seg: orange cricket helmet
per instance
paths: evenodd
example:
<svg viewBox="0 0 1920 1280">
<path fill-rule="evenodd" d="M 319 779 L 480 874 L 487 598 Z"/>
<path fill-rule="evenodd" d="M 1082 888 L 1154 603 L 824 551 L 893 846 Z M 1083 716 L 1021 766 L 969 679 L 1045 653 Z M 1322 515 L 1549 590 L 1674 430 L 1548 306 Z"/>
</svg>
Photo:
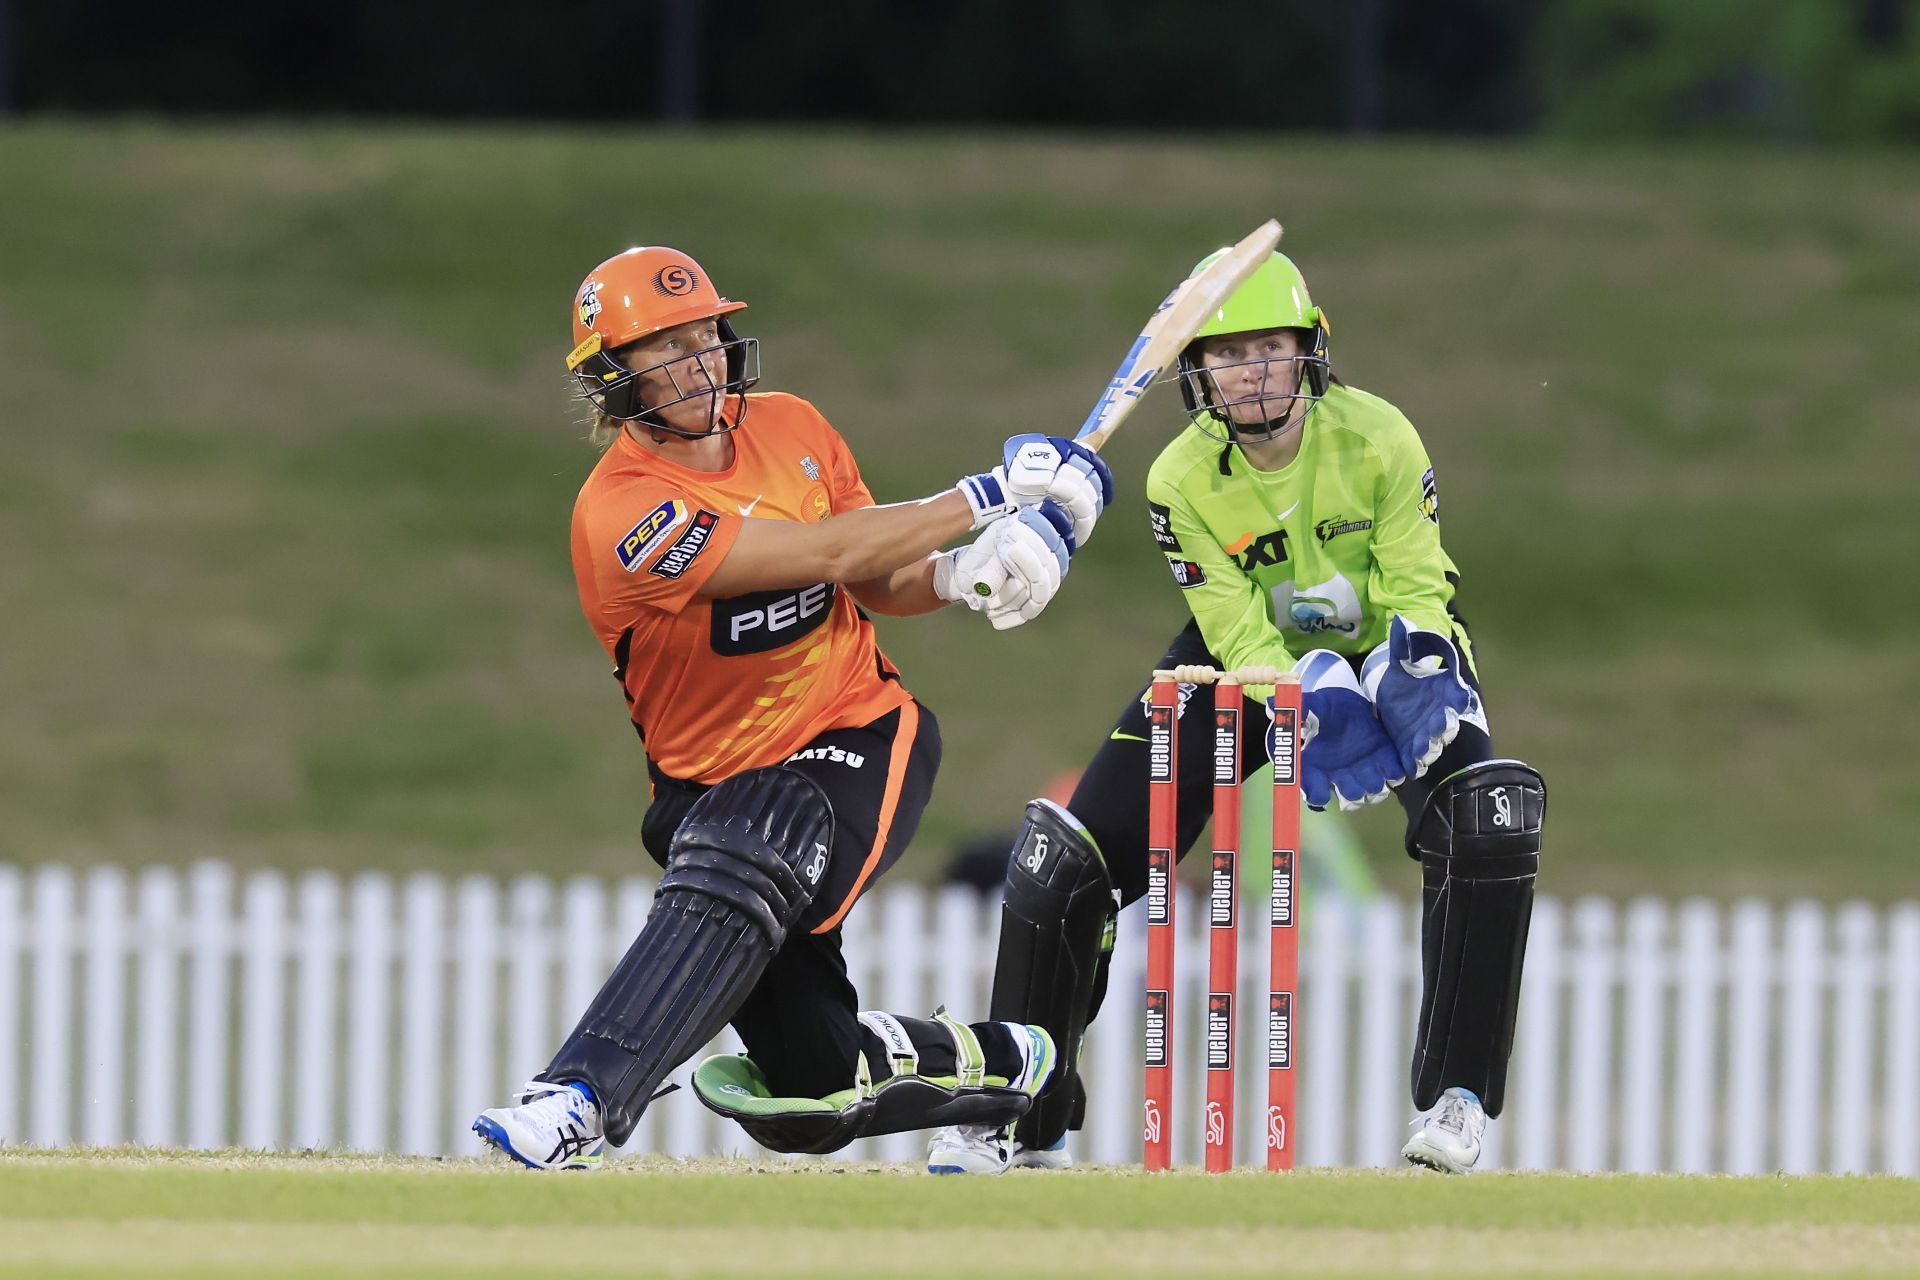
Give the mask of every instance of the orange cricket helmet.
<svg viewBox="0 0 1920 1280">
<path fill-rule="evenodd" d="M 679 400 L 647 406 L 638 395 L 638 379 L 650 369 L 630 370 L 611 353 L 665 329 L 703 319 L 715 318 L 726 365 L 725 395 L 742 395 L 739 411 L 730 423 L 723 418 L 714 430 L 733 430 L 745 416 L 744 392 L 759 380 L 757 339 L 738 337 L 726 317 L 748 305 L 721 296 L 703 269 L 689 254 L 666 246 L 633 247 L 605 261 L 590 272 L 577 290 L 572 317 L 574 345 L 565 362 L 581 386 L 581 394 L 612 419 L 645 421 L 649 427 L 684 436 L 695 435 L 666 426 L 654 412 Z M 705 384 L 682 392 L 680 400 L 703 394 L 713 388 Z M 676 389 L 680 379 L 669 373 Z"/>
</svg>

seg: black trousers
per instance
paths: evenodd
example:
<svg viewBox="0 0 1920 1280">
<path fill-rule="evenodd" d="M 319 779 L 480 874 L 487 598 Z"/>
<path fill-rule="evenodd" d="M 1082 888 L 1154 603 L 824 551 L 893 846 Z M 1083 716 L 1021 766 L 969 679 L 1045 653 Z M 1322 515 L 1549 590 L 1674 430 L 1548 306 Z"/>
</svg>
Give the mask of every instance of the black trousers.
<svg viewBox="0 0 1920 1280">
<path fill-rule="evenodd" d="M 902 855 L 920 823 L 942 757 L 938 723 L 929 710 L 913 702 L 864 726 L 826 731 L 787 763 L 817 781 L 829 796 L 835 818 L 829 864 L 811 903 L 731 1023 L 775 1094 L 817 1098 L 849 1086 L 855 1077 L 856 1055 L 865 1048 L 870 1062 L 884 1063 L 887 1058 L 876 1037 L 857 1022 L 858 996 L 845 968 L 840 925 L 856 901 Z M 673 834 L 705 786 L 671 778 L 653 770 L 654 796 L 643 821 L 642 838 L 650 857 L 665 867 Z"/>
<path fill-rule="evenodd" d="M 1126 905 L 1145 895 L 1147 886 L 1148 767 L 1147 684 L 1127 705 L 1076 785 L 1069 808 L 1094 836 Z M 1198 686 L 1190 694 L 1202 704 L 1194 716 L 1183 701 L 1178 718 L 1175 859 L 1184 858 L 1212 814 L 1212 689 Z M 1412 828 L 1434 786 L 1456 770 L 1494 757 L 1490 736 L 1475 726 L 1463 724 L 1454 740 L 1420 779 L 1403 783 L 1394 793 L 1407 815 L 1410 857 Z M 1248 699 L 1242 717 L 1242 779 L 1267 762 L 1265 705 Z M 1183 664 L 1222 665 L 1206 646 L 1196 623 L 1190 623 L 1173 641 L 1157 666 L 1168 668 Z M 1479 687 L 1469 667 L 1467 677 Z"/>
</svg>

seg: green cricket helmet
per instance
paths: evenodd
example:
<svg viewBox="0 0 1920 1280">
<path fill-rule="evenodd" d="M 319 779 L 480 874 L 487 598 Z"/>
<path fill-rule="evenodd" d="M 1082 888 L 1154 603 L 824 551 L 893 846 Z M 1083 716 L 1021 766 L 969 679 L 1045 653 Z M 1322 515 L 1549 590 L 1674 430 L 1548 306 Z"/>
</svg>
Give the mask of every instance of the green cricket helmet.
<svg viewBox="0 0 1920 1280">
<path fill-rule="evenodd" d="M 1207 319 L 1178 358 L 1178 380 L 1190 421 L 1203 432 L 1228 444 L 1237 441 L 1263 442 L 1301 425 L 1327 391 L 1332 378 L 1328 352 L 1329 324 L 1323 311 L 1312 303 L 1302 273 L 1288 257 L 1276 251 Z M 1207 368 L 1201 360 L 1202 340 L 1221 335 L 1267 331 L 1280 328 L 1299 330 L 1301 355 L 1235 362 Z M 1264 365 L 1295 364 L 1298 368 L 1291 392 L 1232 400 L 1223 394 L 1216 375 L 1255 363 Z M 1283 411 L 1258 425 L 1234 423 L 1228 411 L 1235 403 L 1269 403 L 1284 399 Z M 1198 262 L 1192 274 L 1198 274 L 1228 250 L 1222 249 Z"/>
</svg>

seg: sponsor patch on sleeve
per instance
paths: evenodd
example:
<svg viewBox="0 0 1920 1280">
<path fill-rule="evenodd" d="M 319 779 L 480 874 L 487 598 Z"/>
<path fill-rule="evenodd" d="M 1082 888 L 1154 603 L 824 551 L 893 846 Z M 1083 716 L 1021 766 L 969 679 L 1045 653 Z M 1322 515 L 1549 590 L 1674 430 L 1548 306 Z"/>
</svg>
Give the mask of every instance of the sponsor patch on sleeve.
<svg viewBox="0 0 1920 1280">
<path fill-rule="evenodd" d="M 668 546 L 664 552 L 648 569 L 651 574 L 667 579 L 679 579 L 711 541 L 720 516 L 710 510 L 702 509 L 694 514 L 687 528 Z"/>
<path fill-rule="evenodd" d="M 619 541 L 615 550 L 622 567 L 629 572 L 634 572 L 644 558 L 659 546 L 670 532 L 687 518 L 687 505 L 679 500 L 668 499 L 655 508 L 632 527 Z"/>
<path fill-rule="evenodd" d="M 1424 473 L 1421 480 L 1422 496 L 1418 509 L 1421 515 L 1433 523 L 1438 524 L 1438 513 L 1437 490 L 1433 468 L 1429 467 Z"/>
<path fill-rule="evenodd" d="M 1169 564 L 1177 584 L 1184 590 L 1204 584 L 1207 580 L 1204 570 L 1196 563 L 1169 556 Z"/>
<path fill-rule="evenodd" d="M 1170 513 L 1167 506 L 1149 502 L 1150 524 L 1155 542 L 1164 552 L 1177 553 L 1182 550 L 1181 544 L 1171 530 Z"/>
</svg>

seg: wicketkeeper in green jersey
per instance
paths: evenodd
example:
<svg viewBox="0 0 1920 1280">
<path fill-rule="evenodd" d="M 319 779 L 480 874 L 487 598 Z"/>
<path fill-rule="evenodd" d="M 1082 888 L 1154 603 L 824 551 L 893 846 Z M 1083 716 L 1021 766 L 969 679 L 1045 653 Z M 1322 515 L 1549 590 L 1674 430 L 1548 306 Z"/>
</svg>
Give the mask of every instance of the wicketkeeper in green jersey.
<svg viewBox="0 0 1920 1280">
<path fill-rule="evenodd" d="M 1191 424 L 1158 456 L 1147 478 L 1151 531 L 1193 616 L 1155 666 L 1290 667 L 1302 678 L 1302 786 L 1309 806 L 1351 809 L 1395 796 L 1407 814 L 1406 850 L 1423 868 L 1422 997 L 1411 1070 L 1412 1101 L 1426 1115 L 1402 1153 L 1415 1164 L 1464 1173 L 1477 1161 L 1486 1119 L 1500 1114 L 1540 846 L 1546 787 L 1530 765 L 1496 756 L 1467 629 L 1454 604 L 1459 575 L 1441 543 L 1435 474 L 1416 430 L 1391 403 L 1338 381 L 1329 362 L 1329 325 L 1293 262 L 1275 252 L 1205 325 L 1179 359 L 1179 384 Z M 1061 1068 L 1015 1131 L 955 1126 L 936 1135 L 931 1163 L 983 1172 L 1069 1163 L 1063 1140 L 1086 1109 L 1077 1063 L 1080 1041 L 1105 992 L 1114 910 L 1147 892 L 1147 729 L 1143 689 L 1096 752 L 1067 806 L 1033 801 L 1010 859 L 991 1017 L 1046 1025 L 1062 1053 Z M 1183 857 L 1211 816 L 1210 733 L 1179 734 L 1178 855 Z M 1245 772 L 1266 761 L 1265 715 L 1246 714 Z"/>
</svg>

